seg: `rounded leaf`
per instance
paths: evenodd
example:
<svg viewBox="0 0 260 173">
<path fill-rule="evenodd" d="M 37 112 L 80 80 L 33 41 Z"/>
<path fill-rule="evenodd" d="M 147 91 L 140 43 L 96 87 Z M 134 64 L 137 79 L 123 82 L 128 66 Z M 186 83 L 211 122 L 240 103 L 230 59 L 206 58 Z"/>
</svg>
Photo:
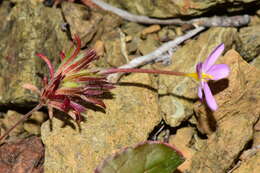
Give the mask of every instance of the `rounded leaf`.
<svg viewBox="0 0 260 173">
<path fill-rule="evenodd" d="M 151 141 L 147 141 L 136 146 L 127 148 L 113 156 L 107 158 L 95 171 L 95 173 L 152 173 L 172 173 L 184 160 L 182 154 L 168 144 L 160 142 Z"/>
</svg>

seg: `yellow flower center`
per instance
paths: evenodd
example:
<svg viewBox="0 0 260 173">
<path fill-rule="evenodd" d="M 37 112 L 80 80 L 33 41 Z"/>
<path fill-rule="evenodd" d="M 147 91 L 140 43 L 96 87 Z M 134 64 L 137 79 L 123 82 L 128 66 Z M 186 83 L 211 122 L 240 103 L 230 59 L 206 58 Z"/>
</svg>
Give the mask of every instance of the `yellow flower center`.
<svg viewBox="0 0 260 173">
<path fill-rule="evenodd" d="M 201 74 L 201 80 L 199 77 L 197 73 L 189 73 L 185 76 L 191 77 L 198 81 L 203 80 L 213 79 L 213 76 L 208 74 L 204 73 Z"/>
</svg>

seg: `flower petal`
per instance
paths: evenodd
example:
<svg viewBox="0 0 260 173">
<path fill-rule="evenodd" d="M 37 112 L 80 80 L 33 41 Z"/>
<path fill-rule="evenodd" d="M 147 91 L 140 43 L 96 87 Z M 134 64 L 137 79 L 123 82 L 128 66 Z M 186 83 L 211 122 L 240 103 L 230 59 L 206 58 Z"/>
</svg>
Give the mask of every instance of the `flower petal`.
<svg viewBox="0 0 260 173">
<path fill-rule="evenodd" d="M 211 91 L 207 83 L 205 82 L 203 86 L 203 88 L 205 96 L 206 101 L 208 106 L 212 111 L 216 111 L 218 107 L 214 97 L 213 96 Z"/>
<path fill-rule="evenodd" d="M 214 49 L 214 50 L 208 57 L 204 62 L 202 67 L 203 71 L 203 72 L 207 72 L 212 66 L 216 61 L 222 53 L 224 50 L 224 45 L 223 43 L 221 44 Z"/>
<path fill-rule="evenodd" d="M 227 64 L 215 64 L 217 65 L 213 65 L 207 72 L 207 74 L 211 75 L 213 78 L 213 80 L 217 80 L 225 78 L 229 75 L 230 71 L 230 69 Z"/>
</svg>

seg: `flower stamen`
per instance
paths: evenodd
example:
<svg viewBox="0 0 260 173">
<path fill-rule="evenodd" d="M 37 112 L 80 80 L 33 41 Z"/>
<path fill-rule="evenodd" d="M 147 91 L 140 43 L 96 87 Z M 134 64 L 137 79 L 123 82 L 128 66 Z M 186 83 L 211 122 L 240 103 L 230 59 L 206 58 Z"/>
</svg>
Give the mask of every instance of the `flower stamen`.
<svg viewBox="0 0 260 173">
<path fill-rule="evenodd" d="M 199 73 L 187 73 L 186 76 L 194 78 L 196 81 L 205 80 L 211 80 L 215 78 L 213 76 L 206 73 L 202 73 L 201 75 L 201 79 L 198 74 Z"/>
<path fill-rule="evenodd" d="M 202 79 L 207 80 L 213 80 L 215 78 L 213 76 L 206 73 L 202 73 Z"/>
</svg>

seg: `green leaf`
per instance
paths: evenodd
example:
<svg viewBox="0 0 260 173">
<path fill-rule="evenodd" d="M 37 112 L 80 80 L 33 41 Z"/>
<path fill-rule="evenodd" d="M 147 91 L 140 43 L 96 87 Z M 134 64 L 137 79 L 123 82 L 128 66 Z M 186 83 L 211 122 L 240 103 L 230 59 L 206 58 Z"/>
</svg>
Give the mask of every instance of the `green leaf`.
<svg viewBox="0 0 260 173">
<path fill-rule="evenodd" d="M 95 173 L 172 173 L 180 164 L 184 162 L 184 159 L 181 153 L 176 150 L 168 144 L 159 142 L 151 141 L 147 141 L 136 146 L 127 148 L 118 153 L 113 156 L 108 157 L 95 171 Z"/>
<path fill-rule="evenodd" d="M 63 83 L 62 82 L 62 87 L 71 88 L 75 88 L 81 86 L 77 83 L 75 82 L 71 82 L 67 81 Z"/>
</svg>

